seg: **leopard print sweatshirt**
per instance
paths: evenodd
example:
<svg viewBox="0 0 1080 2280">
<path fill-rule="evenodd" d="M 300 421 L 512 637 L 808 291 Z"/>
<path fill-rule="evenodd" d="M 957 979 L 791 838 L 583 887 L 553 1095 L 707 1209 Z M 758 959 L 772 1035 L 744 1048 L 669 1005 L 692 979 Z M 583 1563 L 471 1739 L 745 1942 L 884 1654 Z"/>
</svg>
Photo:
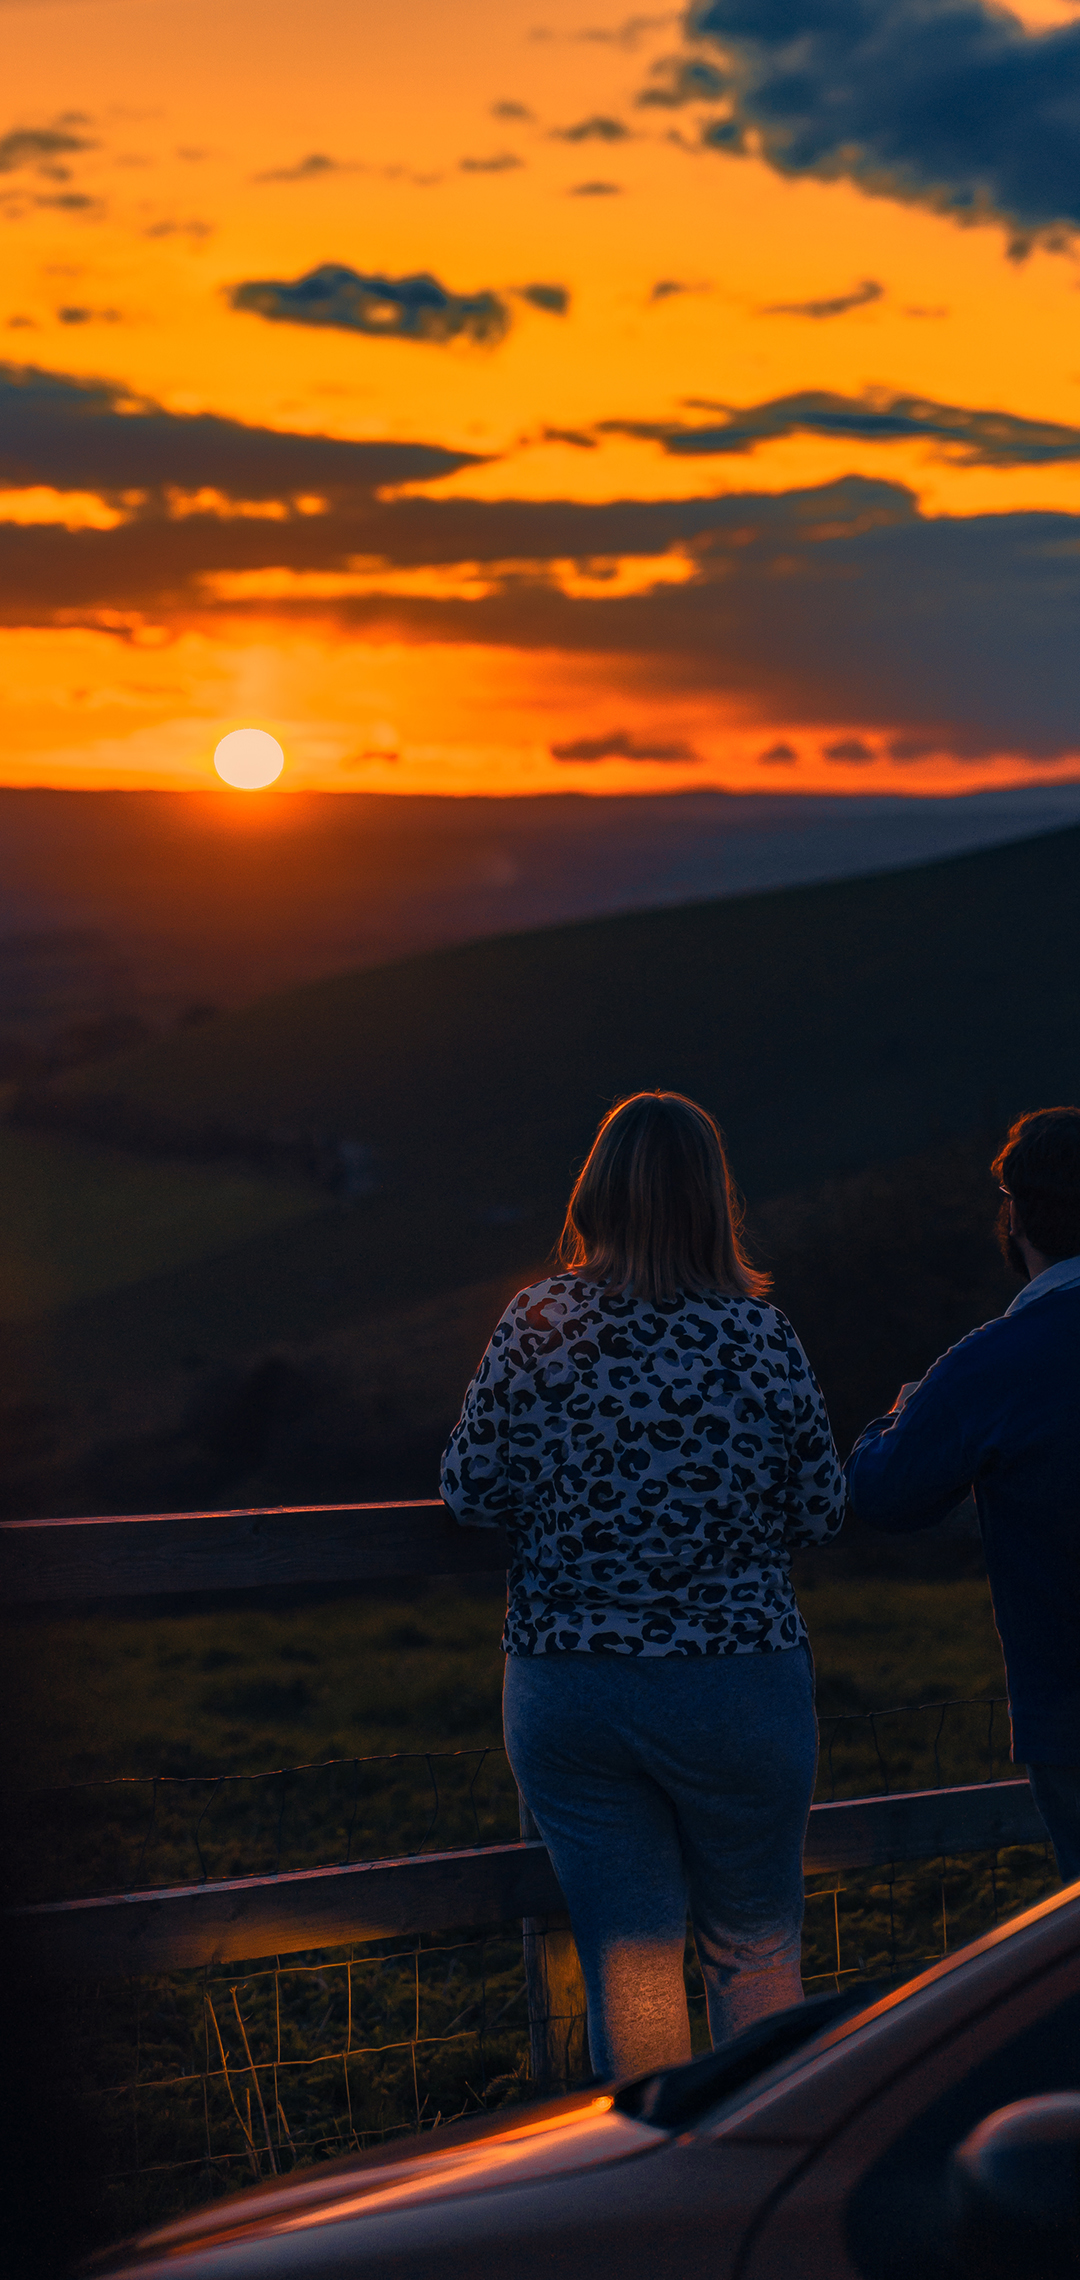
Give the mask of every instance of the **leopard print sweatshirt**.
<svg viewBox="0 0 1080 2280">
<path fill-rule="evenodd" d="M 775 1652 L 795 1648 L 806 1635 L 788 1575 L 791 1549 L 827 1542 L 841 1527 L 846 1492 L 822 1396 L 799 1340 L 782 1312 L 759 1300 L 717 1293 L 658 1307 L 567 1274 L 521 1290 L 504 1313 L 482 1358 L 443 1460 L 442 1494 L 459 1523 L 504 1529 L 512 1546 L 504 1650 L 514 1656 L 581 1651 L 654 1656 Z"/>
</svg>

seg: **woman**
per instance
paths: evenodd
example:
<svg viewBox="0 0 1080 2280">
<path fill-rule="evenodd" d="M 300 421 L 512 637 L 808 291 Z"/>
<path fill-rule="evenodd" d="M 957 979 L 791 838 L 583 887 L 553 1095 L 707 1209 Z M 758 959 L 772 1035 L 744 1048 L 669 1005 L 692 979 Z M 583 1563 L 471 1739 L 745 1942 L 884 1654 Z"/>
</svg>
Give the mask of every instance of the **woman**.
<svg viewBox="0 0 1080 2280">
<path fill-rule="evenodd" d="M 644 1093 L 622 1102 L 605 1118 L 572 1194 L 559 1252 L 566 1271 L 518 1293 L 492 1335 L 443 1461 L 443 1498 L 462 1524 L 505 1528 L 512 1547 L 505 1635 L 504 1723 L 509 1760 L 566 1896 L 587 1990 L 591 2062 L 600 2075 L 641 2072 L 691 2055 L 682 1963 L 689 1906 L 715 2043 L 801 1997 L 802 1848 L 817 1762 L 812 1660 L 789 1578 L 791 1549 L 826 1542 L 841 1527 L 845 1488 L 820 1392 L 798 1339 L 745 1256 L 721 1135 L 709 1114 L 678 1093 Z"/>
</svg>

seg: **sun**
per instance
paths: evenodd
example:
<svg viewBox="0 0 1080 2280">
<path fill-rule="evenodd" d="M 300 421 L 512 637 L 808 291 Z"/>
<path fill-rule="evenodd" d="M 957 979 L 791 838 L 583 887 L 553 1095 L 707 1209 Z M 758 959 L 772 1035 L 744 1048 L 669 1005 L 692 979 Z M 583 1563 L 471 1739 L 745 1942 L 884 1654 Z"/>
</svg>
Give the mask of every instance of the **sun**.
<svg viewBox="0 0 1080 2280">
<path fill-rule="evenodd" d="M 281 774 L 284 767 L 284 752 L 275 738 L 267 732 L 252 727 L 232 731 L 220 740 L 214 754 L 214 766 L 219 776 L 232 787 L 245 790 L 262 789 L 274 782 Z"/>
</svg>

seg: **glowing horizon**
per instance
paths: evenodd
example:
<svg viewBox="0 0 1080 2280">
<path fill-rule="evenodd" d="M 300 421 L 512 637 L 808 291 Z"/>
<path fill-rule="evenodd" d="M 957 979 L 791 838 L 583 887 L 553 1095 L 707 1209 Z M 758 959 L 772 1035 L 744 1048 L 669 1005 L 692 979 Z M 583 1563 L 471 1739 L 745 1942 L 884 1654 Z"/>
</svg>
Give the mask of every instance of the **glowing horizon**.
<svg viewBox="0 0 1080 2280">
<path fill-rule="evenodd" d="M 918 144 L 917 91 L 909 96 L 906 157 L 873 171 L 877 87 L 858 87 L 866 163 L 775 152 L 752 106 L 769 59 L 763 30 L 748 63 L 724 0 L 689 34 L 676 13 L 582 20 L 570 0 L 555 0 L 540 28 L 519 0 L 372 0 L 361 22 L 343 0 L 312 0 L 301 41 L 283 0 L 44 0 L 5 13 L 9 115 L 0 137 L 6 261 L 0 510 L 9 564 L 0 636 L 5 784 L 210 788 L 215 747 L 237 722 L 263 723 L 288 755 L 279 789 L 522 794 L 688 789 L 920 793 L 1059 781 L 1080 772 L 1073 557 L 1080 561 L 1080 388 L 1074 215 L 1054 206 L 1059 158 L 1034 132 L 1019 188 L 995 154 Z M 986 16 L 1021 68 L 1046 40 L 1071 71 L 1073 12 L 1049 1 Z M 871 0 L 884 32 L 903 29 L 906 0 Z"/>
</svg>

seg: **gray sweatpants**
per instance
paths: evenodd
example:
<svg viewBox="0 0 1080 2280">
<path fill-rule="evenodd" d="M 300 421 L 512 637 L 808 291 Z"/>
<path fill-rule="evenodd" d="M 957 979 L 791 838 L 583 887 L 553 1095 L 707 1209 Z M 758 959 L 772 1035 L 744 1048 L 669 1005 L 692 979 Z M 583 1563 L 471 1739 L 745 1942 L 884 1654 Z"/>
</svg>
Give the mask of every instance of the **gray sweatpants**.
<svg viewBox="0 0 1080 2280">
<path fill-rule="evenodd" d="M 507 1658 L 503 1723 L 511 1767 L 552 1858 L 568 1906 L 587 1990 L 590 2054 L 597 2074 L 626 2076 L 691 2055 L 682 1965 L 688 1907 L 706 1990 L 711 2035 L 717 2045 L 765 2015 L 801 1999 L 802 1848 L 815 1777 L 817 1740 L 810 1651 L 805 1646 L 779 1653 L 696 1658 L 570 1653 Z"/>
</svg>

